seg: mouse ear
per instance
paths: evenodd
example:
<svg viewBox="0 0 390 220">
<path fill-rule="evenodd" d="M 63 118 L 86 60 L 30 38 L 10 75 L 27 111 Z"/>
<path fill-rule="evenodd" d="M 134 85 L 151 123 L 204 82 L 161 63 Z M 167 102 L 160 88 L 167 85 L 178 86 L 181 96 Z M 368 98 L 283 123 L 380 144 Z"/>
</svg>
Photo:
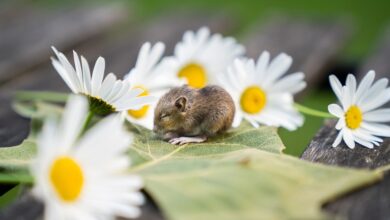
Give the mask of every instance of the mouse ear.
<svg viewBox="0 0 390 220">
<path fill-rule="evenodd" d="M 184 97 L 180 97 L 175 101 L 175 105 L 180 111 L 184 112 L 185 110 L 187 99 Z"/>
</svg>

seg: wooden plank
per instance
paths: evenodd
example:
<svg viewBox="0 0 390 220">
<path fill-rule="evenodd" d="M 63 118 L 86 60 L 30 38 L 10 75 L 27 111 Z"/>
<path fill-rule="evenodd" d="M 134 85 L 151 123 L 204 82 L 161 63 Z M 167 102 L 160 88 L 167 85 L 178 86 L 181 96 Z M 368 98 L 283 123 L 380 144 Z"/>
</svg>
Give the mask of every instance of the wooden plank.
<svg viewBox="0 0 390 220">
<path fill-rule="evenodd" d="M 315 88 L 323 79 L 327 69 L 337 56 L 346 43 L 350 34 L 350 29 L 348 24 L 336 21 L 312 20 L 295 18 L 281 17 L 273 17 L 264 24 L 258 24 L 244 40 L 247 50 L 248 55 L 256 59 L 263 50 L 268 50 L 273 57 L 282 52 L 286 53 L 293 57 L 293 64 L 289 71 L 291 73 L 301 71 L 305 73 L 305 82 L 306 80 L 309 88 Z"/>
<path fill-rule="evenodd" d="M 107 72 L 114 72 L 121 76 L 128 72 L 130 67 L 134 65 L 138 51 L 144 41 L 162 41 L 166 43 L 168 52 L 172 50 L 175 43 L 180 40 L 184 31 L 190 29 L 195 30 L 205 25 L 215 32 L 226 32 L 232 28 L 231 22 L 225 15 L 213 15 L 175 12 L 175 16 L 171 15 L 164 15 L 138 27 L 123 27 L 124 33 L 114 36 L 107 36 L 105 40 L 90 41 L 83 44 L 76 48 L 79 53 L 85 55 L 91 63 L 99 54 L 106 58 Z M 13 92 L 20 89 L 37 90 L 70 91 L 65 84 L 52 67 L 47 56 L 47 60 L 37 68 L 3 85 L 0 89 L 0 102 L 7 107 L 0 111 L 0 146 L 11 145 L 18 144 L 27 136 L 29 121 L 19 116 L 11 110 L 10 105 Z M 148 200 L 142 208 L 142 215 L 138 220 L 160 220 L 164 218 L 161 213 L 149 197 Z M 30 203 L 28 216 L 22 216 L 26 219 L 35 219 L 41 212 L 36 211 L 40 206 L 31 198 L 24 203 Z M 3 216 L 14 216 L 20 213 L 18 207 L 23 205 L 17 203 L 3 213 Z"/>
<path fill-rule="evenodd" d="M 8 220 L 9 219 L 30 220 L 39 219 L 43 212 L 44 208 L 43 203 L 37 200 L 30 194 L 26 192 L 21 198 L 17 200 L 12 204 L 4 209 L 0 211 L 0 219 Z M 146 199 L 145 205 L 141 206 L 141 210 L 142 214 L 137 220 L 162 220 L 164 219 L 161 213 L 150 199 L 148 196 Z M 119 219 L 126 220 L 121 218 Z"/>
<path fill-rule="evenodd" d="M 390 25 L 381 36 L 377 44 L 371 54 L 361 66 L 359 69 L 358 74 L 359 78 L 361 78 L 370 70 L 375 70 L 376 72 L 376 78 L 380 78 L 385 77 L 390 78 L 390 64 L 389 60 L 390 54 Z"/>
<path fill-rule="evenodd" d="M 9 20 L 0 26 L 0 84 L 22 73 L 32 67 L 45 61 L 50 54 L 49 46 L 54 45 L 63 48 L 73 46 L 80 42 L 87 40 L 112 27 L 112 25 L 121 21 L 126 17 L 126 11 L 118 5 L 104 6 L 83 8 L 61 9 L 51 10 L 47 9 L 29 8 L 29 10 L 20 10 L 16 13 L 22 14 Z"/>
<path fill-rule="evenodd" d="M 390 138 L 385 138 L 383 143 L 374 149 L 369 149 L 359 146 L 354 149 L 350 149 L 343 143 L 334 149 L 331 146 L 336 137 L 338 131 L 334 128 L 336 121 L 328 121 L 320 130 L 306 149 L 302 155 L 302 159 L 320 163 L 342 166 L 361 168 L 368 168 L 373 169 L 390 163 Z M 325 209 L 331 213 L 348 217 L 348 219 L 355 219 L 359 220 L 368 219 L 387 219 L 390 215 L 390 172 L 387 172 L 383 180 L 376 184 L 345 196 L 325 206 Z M 368 58 L 360 67 L 357 75 L 360 79 L 371 69 L 376 70 L 377 74 L 377 79 L 384 77 L 390 78 L 390 64 L 387 59 L 390 55 L 390 31 L 387 31 L 372 54 Z"/>
<path fill-rule="evenodd" d="M 301 158 L 308 161 L 340 166 L 360 168 L 376 168 L 390 163 L 390 139 L 385 139 L 381 146 L 371 149 L 359 146 L 357 146 L 353 149 L 348 148 L 343 141 L 338 147 L 334 148 L 333 149 L 332 144 L 337 136 L 338 132 L 335 128 L 336 120 L 328 120 L 313 139 L 302 155 Z"/>
</svg>

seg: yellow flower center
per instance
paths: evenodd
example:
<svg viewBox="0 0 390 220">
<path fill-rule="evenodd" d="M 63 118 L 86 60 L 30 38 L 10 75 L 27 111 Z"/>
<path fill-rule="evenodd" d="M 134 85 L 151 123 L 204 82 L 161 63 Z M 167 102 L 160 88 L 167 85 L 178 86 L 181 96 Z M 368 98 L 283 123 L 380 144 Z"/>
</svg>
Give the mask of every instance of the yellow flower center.
<svg viewBox="0 0 390 220">
<path fill-rule="evenodd" d="M 207 83 L 207 79 L 206 70 L 200 65 L 195 63 L 191 63 L 189 64 L 188 64 L 181 69 L 178 74 L 178 77 L 182 78 L 186 78 L 188 85 L 194 88 L 203 88 Z"/>
<path fill-rule="evenodd" d="M 134 118 L 139 119 L 145 117 L 149 108 L 149 105 L 146 105 L 144 106 L 138 110 L 128 110 L 128 114 Z M 133 88 L 139 88 L 143 90 L 143 92 L 139 95 L 137 96 L 145 96 L 149 95 L 149 93 L 147 89 L 141 86 L 137 86 Z"/>
<path fill-rule="evenodd" d="M 347 127 L 351 129 L 355 129 L 359 128 L 362 121 L 363 120 L 363 116 L 361 110 L 356 106 L 354 105 L 350 107 L 345 114 L 345 120 Z"/>
<path fill-rule="evenodd" d="M 246 113 L 253 114 L 260 112 L 265 106 L 267 101 L 266 94 L 260 87 L 256 86 L 251 86 L 247 88 L 246 88 L 242 94 L 240 100 L 241 107 Z"/>
<path fill-rule="evenodd" d="M 84 182 L 84 178 L 82 170 L 80 166 L 71 157 L 63 156 L 56 159 L 53 163 L 50 170 L 50 179 L 53 186 L 55 190 L 58 194 L 61 199 L 67 202 L 71 202 L 76 200 L 79 196 L 83 187 Z"/>
</svg>

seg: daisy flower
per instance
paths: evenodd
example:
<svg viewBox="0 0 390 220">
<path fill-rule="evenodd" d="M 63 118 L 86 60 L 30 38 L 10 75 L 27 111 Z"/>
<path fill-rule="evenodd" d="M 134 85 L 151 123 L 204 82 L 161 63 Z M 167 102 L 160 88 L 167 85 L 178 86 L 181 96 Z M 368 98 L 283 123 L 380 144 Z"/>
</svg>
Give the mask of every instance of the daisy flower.
<svg viewBox="0 0 390 220">
<path fill-rule="evenodd" d="M 170 88 L 178 85 L 182 82 L 175 77 L 166 77 L 162 71 L 159 62 L 164 52 L 165 47 L 163 43 L 159 42 L 153 46 L 148 42 L 143 44 L 140 50 L 135 67 L 125 76 L 125 81 L 130 83 L 131 88 L 140 88 L 143 92 L 138 96 L 145 96 L 150 95 L 157 98 L 161 97 Z M 149 129 L 153 128 L 154 107 L 157 103 L 157 99 L 149 105 L 144 105 L 141 109 L 124 111 L 124 115 L 128 121 L 141 125 Z"/>
<path fill-rule="evenodd" d="M 306 84 L 303 80 L 304 74 L 300 72 L 283 77 L 293 61 L 291 57 L 283 53 L 279 55 L 270 62 L 270 54 L 267 52 L 263 52 L 255 63 L 253 59 L 236 59 L 232 65 L 227 69 L 227 73 L 220 75 L 220 79 L 224 88 L 231 94 L 236 106 L 236 112 L 232 127 L 237 127 L 244 118 L 248 121 L 256 128 L 261 124 L 272 126 L 283 127 L 289 130 L 294 130 L 303 124 L 304 117 L 297 112 L 293 106 L 293 95 L 305 88 Z"/>
<path fill-rule="evenodd" d="M 165 58 L 163 61 L 165 70 L 175 77 L 182 79 L 190 86 L 196 88 L 201 88 L 209 84 L 218 84 L 217 74 L 223 73 L 228 65 L 237 57 L 242 55 L 245 51 L 243 46 L 239 45 L 234 38 L 228 37 L 223 37 L 219 34 L 210 35 L 210 30 L 204 26 L 196 32 L 190 31 L 185 32 L 182 41 L 177 44 L 174 50 L 174 56 Z"/>
<path fill-rule="evenodd" d="M 44 219 L 87 219 L 91 220 L 98 219 L 112 219 L 116 216 L 131 218 L 139 216 L 140 212 L 139 206 L 144 202 L 144 197 L 139 191 L 142 186 L 142 180 L 137 176 L 126 174 L 130 162 L 125 153 L 132 139 L 122 128 L 120 119 L 115 114 L 104 119 L 89 130 L 82 137 L 78 138 L 83 126 L 88 108 L 87 100 L 80 96 L 73 96 L 69 99 L 60 124 L 49 118 L 44 124 L 42 132 L 38 137 L 38 150 L 37 157 L 31 165 L 31 172 L 35 179 L 33 194 L 45 204 Z"/>
<path fill-rule="evenodd" d="M 390 100 L 390 88 L 387 88 L 388 83 L 388 79 L 383 78 L 374 83 L 375 72 L 370 70 L 358 86 L 355 78 L 351 73 L 347 77 L 346 83 L 343 87 L 339 81 L 333 74 L 329 78 L 331 87 L 341 104 L 341 106 L 337 104 L 330 104 L 328 107 L 329 112 L 333 115 L 339 118 L 335 129 L 340 130 L 332 146 L 334 147 L 338 146 L 341 142 L 343 140 L 349 148 L 353 149 L 355 146 L 355 142 L 360 144 L 365 147 L 372 148 L 376 145 L 378 146 L 382 139 L 377 136 L 390 137 L 390 126 L 382 124 L 381 123 L 390 121 L 390 108 L 378 108 Z"/>
<path fill-rule="evenodd" d="M 91 75 L 90 69 L 87 61 L 82 55 L 80 59 L 77 53 L 73 50 L 75 69 L 67 59 L 64 54 L 57 51 L 53 46 L 52 48 L 58 59 L 52 58 L 52 64 L 73 93 L 88 96 L 91 111 L 100 115 L 106 115 L 114 112 L 128 110 L 130 109 L 137 110 L 143 106 L 154 101 L 154 97 L 146 96 L 138 97 L 144 90 L 136 88 L 131 89 L 130 84 L 117 79 L 113 73 L 109 73 L 104 79 L 105 63 L 104 58 L 99 57 L 96 62 Z"/>
</svg>

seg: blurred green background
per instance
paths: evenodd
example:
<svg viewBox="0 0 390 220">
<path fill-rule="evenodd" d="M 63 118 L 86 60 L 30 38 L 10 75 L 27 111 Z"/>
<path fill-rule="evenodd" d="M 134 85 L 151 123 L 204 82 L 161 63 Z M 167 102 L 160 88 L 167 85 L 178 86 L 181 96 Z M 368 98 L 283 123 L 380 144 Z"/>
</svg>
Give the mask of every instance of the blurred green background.
<svg viewBox="0 0 390 220">
<path fill-rule="evenodd" d="M 213 13 L 225 13 L 231 15 L 237 22 L 239 27 L 232 35 L 240 39 L 241 34 L 245 32 L 251 25 L 260 23 L 268 16 L 274 14 L 283 14 L 291 16 L 296 16 L 319 19 L 332 19 L 337 18 L 344 19 L 353 25 L 353 35 L 342 53 L 334 70 L 329 70 L 329 74 L 333 73 L 342 76 L 354 71 L 375 46 L 375 42 L 380 38 L 390 20 L 390 1 L 380 0 L 371 1 L 357 0 L 330 0 L 326 1 L 298 0 L 294 1 L 278 0 L 269 1 L 265 0 L 242 0 L 238 1 L 230 0 L 196 0 L 192 1 L 170 0 L 134 0 L 130 1 L 122 1 L 129 9 L 133 15 L 131 19 L 136 22 L 141 21 L 150 20 L 159 15 L 168 12 L 173 13 L 180 10 L 207 10 Z M 303 127 L 294 132 L 288 132 L 282 129 L 280 130 L 280 134 L 287 148 L 285 152 L 292 155 L 299 156 L 308 144 L 323 123 L 323 119 L 307 116 L 305 124 Z M 325 81 L 323 87 L 311 92 L 300 101 L 304 105 L 324 111 L 327 111 L 327 105 L 336 100 Z M 81 2 L 76 0 L 64 1 L 41 0 L 33 2 L 36 4 L 55 7 L 65 4 L 82 4 L 86 5 L 97 2 L 100 4 L 108 3 L 108 1 L 85 1 Z"/>
</svg>

